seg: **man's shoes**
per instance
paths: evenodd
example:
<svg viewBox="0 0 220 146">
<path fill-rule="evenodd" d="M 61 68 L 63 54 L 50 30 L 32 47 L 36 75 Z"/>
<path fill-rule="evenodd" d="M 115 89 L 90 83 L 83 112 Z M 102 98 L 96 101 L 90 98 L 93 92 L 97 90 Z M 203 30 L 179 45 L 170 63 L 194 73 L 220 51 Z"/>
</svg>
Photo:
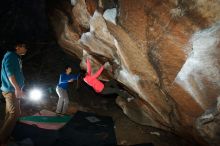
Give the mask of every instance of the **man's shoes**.
<svg viewBox="0 0 220 146">
<path fill-rule="evenodd" d="M 63 114 L 61 113 L 56 113 L 56 116 L 63 116 Z"/>
<path fill-rule="evenodd" d="M 56 113 L 56 116 L 70 116 L 70 114 L 64 113 Z"/>
</svg>

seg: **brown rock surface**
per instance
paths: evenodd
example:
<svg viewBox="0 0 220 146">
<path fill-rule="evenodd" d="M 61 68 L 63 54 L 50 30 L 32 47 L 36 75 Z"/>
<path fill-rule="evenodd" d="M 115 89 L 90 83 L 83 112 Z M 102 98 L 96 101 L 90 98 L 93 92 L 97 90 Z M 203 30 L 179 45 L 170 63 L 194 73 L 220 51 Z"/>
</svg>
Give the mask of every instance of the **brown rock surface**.
<svg viewBox="0 0 220 146">
<path fill-rule="evenodd" d="M 178 134 L 188 137 L 194 136 L 197 140 L 199 136 L 195 127 L 195 120 L 206 110 L 215 106 L 216 102 L 216 98 L 219 94 L 220 88 L 219 53 L 220 11 L 220 2 L 217 0 L 208 1 L 208 0 L 191 1 L 171 0 L 165 2 L 157 0 L 119 0 L 116 6 L 117 12 L 117 25 L 105 20 L 100 11 L 106 9 L 102 1 L 90 1 L 78 0 L 75 6 L 72 6 L 72 13 L 68 18 L 61 8 L 57 7 L 53 8 L 53 12 L 50 16 L 59 44 L 66 50 L 76 55 L 84 61 L 89 54 L 96 64 L 95 70 L 107 60 L 113 66 L 113 71 L 110 75 L 124 85 L 136 98 L 132 103 L 128 103 L 118 98 L 117 102 L 122 108 L 125 114 L 134 121 L 144 125 L 148 125 L 172 131 Z M 82 63 L 82 68 L 85 68 L 84 63 Z M 73 23 L 68 23 L 71 19 Z"/>
</svg>

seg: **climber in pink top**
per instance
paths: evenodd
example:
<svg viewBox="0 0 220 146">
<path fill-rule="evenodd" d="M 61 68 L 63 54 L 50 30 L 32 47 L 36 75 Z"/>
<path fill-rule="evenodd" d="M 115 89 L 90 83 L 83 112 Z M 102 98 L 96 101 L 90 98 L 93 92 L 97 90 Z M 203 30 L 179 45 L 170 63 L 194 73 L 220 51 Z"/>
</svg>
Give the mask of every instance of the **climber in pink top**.
<svg viewBox="0 0 220 146">
<path fill-rule="evenodd" d="M 104 88 L 104 84 L 100 81 L 97 79 L 100 75 L 102 72 L 104 68 L 104 65 L 102 66 L 101 67 L 93 76 L 91 73 L 91 67 L 89 59 L 86 60 L 87 68 L 87 73 L 85 77 L 84 76 L 84 81 L 94 89 L 97 93 L 100 93 Z"/>
<path fill-rule="evenodd" d="M 125 91 L 121 89 L 117 86 L 117 83 L 113 80 L 111 80 L 105 83 L 105 84 L 101 82 L 98 78 L 101 74 L 103 70 L 105 65 L 102 65 L 98 71 L 94 74 L 92 76 L 91 71 L 91 67 L 90 60 L 88 59 L 86 60 L 87 68 L 87 73 L 83 80 L 90 86 L 98 93 L 106 95 L 107 94 L 115 94 L 115 93 L 122 97 L 126 98 L 129 102 L 130 101 L 135 98 L 133 97 Z"/>
</svg>

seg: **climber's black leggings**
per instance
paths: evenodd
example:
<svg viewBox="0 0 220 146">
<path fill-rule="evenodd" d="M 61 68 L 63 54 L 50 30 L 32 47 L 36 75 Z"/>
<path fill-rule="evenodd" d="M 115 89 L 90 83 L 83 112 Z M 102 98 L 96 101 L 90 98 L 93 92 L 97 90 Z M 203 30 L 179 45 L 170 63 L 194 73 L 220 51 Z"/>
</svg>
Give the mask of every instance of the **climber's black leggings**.
<svg viewBox="0 0 220 146">
<path fill-rule="evenodd" d="M 117 94 L 122 97 L 127 98 L 128 98 L 128 96 L 127 92 L 119 88 L 115 80 L 111 80 L 109 81 L 104 84 L 104 89 L 99 93 L 104 95 L 113 94 Z"/>
</svg>

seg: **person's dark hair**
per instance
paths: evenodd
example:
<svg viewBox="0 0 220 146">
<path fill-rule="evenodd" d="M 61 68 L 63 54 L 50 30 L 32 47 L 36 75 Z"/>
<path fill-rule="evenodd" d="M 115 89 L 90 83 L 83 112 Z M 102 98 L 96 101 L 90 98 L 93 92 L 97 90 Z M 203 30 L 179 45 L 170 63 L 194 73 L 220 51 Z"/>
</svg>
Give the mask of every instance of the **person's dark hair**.
<svg viewBox="0 0 220 146">
<path fill-rule="evenodd" d="M 22 46 L 26 47 L 26 42 L 21 40 L 19 40 L 15 42 L 14 47 L 14 48 L 19 47 L 24 47 Z"/>
<path fill-rule="evenodd" d="M 16 51 L 16 47 L 22 47 L 22 46 L 26 47 L 26 42 L 24 41 L 18 40 L 20 41 L 16 41 L 9 43 L 8 43 L 7 47 L 6 47 L 8 51 L 14 51 L 12 52 Z"/>
<path fill-rule="evenodd" d="M 69 65 L 65 65 L 64 70 L 65 73 L 68 68 L 73 68 Z"/>
</svg>

